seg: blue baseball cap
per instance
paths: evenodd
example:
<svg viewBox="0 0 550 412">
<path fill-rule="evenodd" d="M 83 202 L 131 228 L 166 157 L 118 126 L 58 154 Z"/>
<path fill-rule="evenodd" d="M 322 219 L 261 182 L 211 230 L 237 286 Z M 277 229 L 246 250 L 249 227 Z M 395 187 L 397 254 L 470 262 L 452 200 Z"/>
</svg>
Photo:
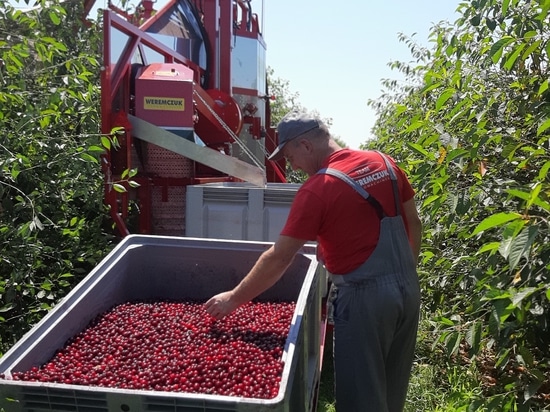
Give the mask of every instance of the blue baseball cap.
<svg viewBox="0 0 550 412">
<path fill-rule="evenodd" d="M 323 123 L 319 118 L 309 113 L 297 111 L 293 111 L 286 114 L 277 126 L 278 140 L 278 145 L 268 159 L 275 161 L 280 159 L 283 157 L 282 150 L 286 143 L 310 131 L 320 127 Z"/>
</svg>

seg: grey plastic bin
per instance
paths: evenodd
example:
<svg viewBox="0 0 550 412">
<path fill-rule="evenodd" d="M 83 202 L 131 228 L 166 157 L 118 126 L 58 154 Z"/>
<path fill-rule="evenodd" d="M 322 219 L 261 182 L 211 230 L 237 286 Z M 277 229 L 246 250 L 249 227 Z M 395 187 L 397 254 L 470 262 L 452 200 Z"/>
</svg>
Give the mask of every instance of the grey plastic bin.
<svg viewBox="0 0 550 412">
<path fill-rule="evenodd" d="M 233 287 L 247 272 L 270 243 L 144 235 L 132 235 L 126 237 L 101 263 L 0 359 L 0 373 L 9 376 L 11 372 L 24 370 L 44 364 L 72 337 L 84 329 L 93 318 L 116 304 L 137 299 L 206 299 L 214 294 Z M 200 394 L 133 390 L 0 379 L 0 407 L 10 412 L 72 411 L 77 412 L 162 412 L 293 411 L 309 411 L 315 403 L 320 372 L 321 322 L 320 266 L 315 258 L 314 248 L 305 246 L 279 282 L 259 297 L 260 300 L 292 300 L 297 303 L 283 357 L 285 364 L 278 397 L 269 400 Z"/>
<path fill-rule="evenodd" d="M 186 192 L 186 212 L 185 235 L 191 237 L 259 241 L 276 241 L 285 223 L 289 213 L 291 204 L 300 185 L 287 183 L 269 183 L 264 187 L 258 187 L 248 183 L 237 183 L 212 183 L 188 186 Z"/>
</svg>

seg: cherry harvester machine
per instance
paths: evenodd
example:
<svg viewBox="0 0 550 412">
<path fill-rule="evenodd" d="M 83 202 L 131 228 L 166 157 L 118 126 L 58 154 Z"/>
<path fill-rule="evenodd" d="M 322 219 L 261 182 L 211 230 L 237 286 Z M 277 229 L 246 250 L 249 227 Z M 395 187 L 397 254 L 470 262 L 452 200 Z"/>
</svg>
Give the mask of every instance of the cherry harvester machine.
<svg viewBox="0 0 550 412">
<path fill-rule="evenodd" d="M 130 233 L 180 235 L 185 233 L 186 186 L 218 182 L 246 182 L 263 188 L 268 183 L 285 183 L 284 162 L 269 162 L 266 157 L 276 146 L 275 131 L 271 126 L 269 98 L 267 87 L 266 50 L 258 14 L 254 13 L 250 0 L 221 1 L 217 0 L 171 0 L 159 11 L 152 9 L 153 1 L 143 1 L 131 16 L 113 6 L 104 11 L 104 68 L 101 78 L 101 104 L 102 134 L 114 136 L 112 145 L 102 160 L 105 179 L 105 198 L 116 226 L 122 237 Z M 130 170 L 138 171 L 132 178 L 140 187 L 131 187 L 125 178 Z M 126 185 L 126 192 L 114 190 L 114 183 Z M 94 0 L 85 0 L 86 12 L 92 8 Z"/>
</svg>

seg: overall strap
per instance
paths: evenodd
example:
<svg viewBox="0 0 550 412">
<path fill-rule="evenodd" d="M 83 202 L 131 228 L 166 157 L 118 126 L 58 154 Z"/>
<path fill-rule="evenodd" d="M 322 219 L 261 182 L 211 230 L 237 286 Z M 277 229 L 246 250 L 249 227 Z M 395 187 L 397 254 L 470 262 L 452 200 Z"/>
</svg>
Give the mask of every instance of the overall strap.
<svg viewBox="0 0 550 412">
<path fill-rule="evenodd" d="M 382 219 L 386 216 L 380 203 L 374 198 L 360 185 L 356 181 L 346 174 L 338 170 L 331 168 L 323 168 L 316 173 L 321 174 L 327 174 L 339 178 L 350 185 L 352 187 L 365 199 L 374 207 L 379 218 Z"/>
<path fill-rule="evenodd" d="M 378 151 L 376 151 L 383 159 L 385 163 L 392 182 L 394 196 L 396 215 L 401 215 L 401 205 L 398 187 L 397 180 L 397 176 L 394 169 L 391 164 L 386 155 Z"/>
</svg>

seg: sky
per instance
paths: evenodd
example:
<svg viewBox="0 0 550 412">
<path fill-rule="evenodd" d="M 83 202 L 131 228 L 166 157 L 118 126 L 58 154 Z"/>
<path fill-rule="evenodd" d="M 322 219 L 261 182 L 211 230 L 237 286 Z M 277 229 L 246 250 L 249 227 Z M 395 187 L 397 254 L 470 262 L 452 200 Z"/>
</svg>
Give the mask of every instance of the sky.
<svg viewBox="0 0 550 412">
<path fill-rule="evenodd" d="M 407 46 L 398 39 L 399 32 L 414 38 L 417 43 L 432 49 L 428 37 L 431 28 L 440 21 L 455 22 L 459 16 L 456 12 L 460 0 L 404 0 L 382 1 L 357 0 L 339 1 L 316 0 L 264 0 L 263 36 L 266 43 L 267 63 L 274 71 L 274 77 L 288 82 L 290 91 L 298 94 L 298 101 L 305 109 L 317 111 L 322 118 L 332 118 L 331 132 L 342 140 L 351 148 L 357 148 L 371 136 L 370 132 L 376 120 L 376 113 L 367 106 L 367 101 L 381 96 L 383 88 L 381 80 L 385 78 L 400 80 L 402 76 L 387 66 L 392 61 L 408 62 L 414 60 Z M 261 3 L 253 0 L 252 5 Z"/>
</svg>

